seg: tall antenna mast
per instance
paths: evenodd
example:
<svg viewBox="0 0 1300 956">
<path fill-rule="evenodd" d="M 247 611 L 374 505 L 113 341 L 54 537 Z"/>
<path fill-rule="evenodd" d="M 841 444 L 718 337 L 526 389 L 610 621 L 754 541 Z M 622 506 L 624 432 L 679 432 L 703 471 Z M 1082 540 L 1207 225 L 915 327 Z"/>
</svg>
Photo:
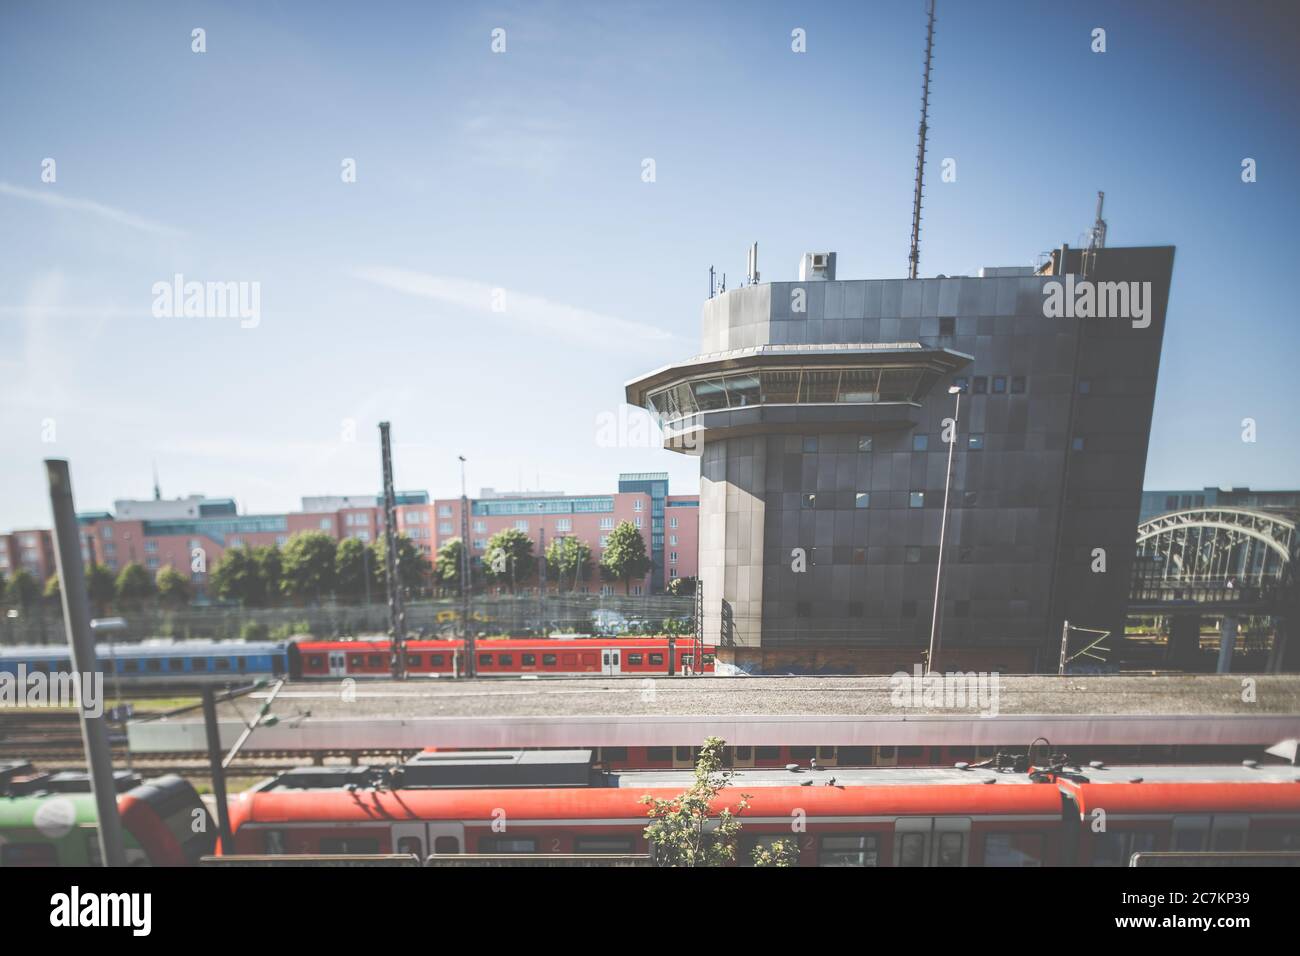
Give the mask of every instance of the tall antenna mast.
<svg viewBox="0 0 1300 956">
<path fill-rule="evenodd" d="M 1096 221 L 1090 235 L 1089 244 L 1089 250 L 1104 248 L 1107 228 L 1107 224 L 1103 218 L 1104 192 L 1100 190 L 1097 195 Z"/>
<path fill-rule="evenodd" d="M 913 215 L 909 261 L 909 278 L 916 279 L 918 274 L 920 225 L 923 190 L 923 179 L 927 134 L 928 101 L 931 73 L 935 11 L 935 0 L 927 0 L 928 21 L 924 68 L 921 114 L 918 136 L 918 149 L 914 193 Z"/>
</svg>

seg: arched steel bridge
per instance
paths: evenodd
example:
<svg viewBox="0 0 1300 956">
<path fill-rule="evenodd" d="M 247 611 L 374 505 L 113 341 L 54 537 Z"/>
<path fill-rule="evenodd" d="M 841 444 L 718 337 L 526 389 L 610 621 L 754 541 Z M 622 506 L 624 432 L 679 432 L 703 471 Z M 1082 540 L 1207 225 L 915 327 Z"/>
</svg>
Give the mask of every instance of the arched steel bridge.
<svg viewBox="0 0 1300 956">
<path fill-rule="evenodd" d="M 1299 540 L 1296 521 L 1282 514 L 1238 508 L 1197 508 L 1163 513 L 1138 525 L 1134 584 L 1152 588 L 1274 588 L 1283 583 L 1291 571 Z"/>
</svg>

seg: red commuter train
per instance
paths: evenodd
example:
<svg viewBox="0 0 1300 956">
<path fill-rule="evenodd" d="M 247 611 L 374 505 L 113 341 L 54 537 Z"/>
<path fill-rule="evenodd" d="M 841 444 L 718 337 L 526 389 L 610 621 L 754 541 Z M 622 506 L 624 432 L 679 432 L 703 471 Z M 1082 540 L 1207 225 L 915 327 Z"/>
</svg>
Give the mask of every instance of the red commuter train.
<svg viewBox="0 0 1300 956">
<path fill-rule="evenodd" d="M 743 793 L 749 796 L 737 858 L 744 865 L 756 845 L 795 838 L 803 866 L 1029 866 L 1125 864 L 1137 850 L 1300 850 L 1300 770 L 1290 765 L 1094 768 L 1020 773 L 981 768 L 860 768 L 740 771 L 719 795 L 714 808 L 735 807 Z M 365 768 L 304 768 L 243 793 L 232 802 L 233 851 L 238 854 L 391 853 L 644 854 L 650 851 L 642 832 L 648 821 L 641 796 L 672 797 L 688 788 L 692 774 L 672 771 L 588 775 L 590 751 L 521 751 L 507 764 L 501 752 L 424 754 L 396 771 Z M 1107 816 L 1098 830 L 1098 810 Z"/>
<path fill-rule="evenodd" d="M 476 674 L 481 677 L 516 677 L 527 675 L 562 677 L 610 676 L 653 676 L 671 673 L 713 673 L 715 669 L 715 648 L 709 644 L 702 647 L 689 638 L 669 642 L 669 638 L 571 639 L 516 638 L 476 641 Z M 290 649 L 290 673 L 295 679 L 390 676 L 389 640 L 325 641 L 309 640 L 295 642 Z M 406 647 L 408 673 L 415 676 L 450 677 L 466 674 L 463 640 L 407 640 Z"/>
</svg>

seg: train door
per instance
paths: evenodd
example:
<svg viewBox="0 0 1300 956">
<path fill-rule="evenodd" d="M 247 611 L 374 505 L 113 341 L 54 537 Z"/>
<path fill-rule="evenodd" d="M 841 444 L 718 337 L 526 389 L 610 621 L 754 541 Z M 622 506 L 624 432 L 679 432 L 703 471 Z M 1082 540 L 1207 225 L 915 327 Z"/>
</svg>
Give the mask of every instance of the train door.
<svg viewBox="0 0 1300 956">
<path fill-rule="evenodd" d="M 733 766 L 737 768 L 752 768 L 755 764 L 754 748 L 751 746 L 736 746 L 733 751 Z"/>
<path fill-rule="evenodd" d="M 434 853 L 445 854 L 455 854 L 464 852 L 464 826 L 459 823 L 429 823 L 413 821 L 393 824 L 391 835 L 393 853 L 413 853 L 423 862 L 427 856 Z"/>
<path fill-rule="evenodd" d="M 965 867 L 969 864 L 971 825 L 969 818 L 953 817 L 913 817 L 898 819 L 895 824 L 894 853 L 894 866 L 926 867 Z"/>
<path fill-rule="evenodd" d="M 427 831 L 427 825 L 422 822 L 406 822 L 392 824 L 391 839 L 392 852 L 413 854 L 422 861 L 428 856 Z"/>
<path fill-rule="evenodd" d="M 602 650 L 602 673 L 606 676 L 618 675 L 622 673 L 621 666 L 621 651 L 617 648 L 606 648 Z"/>
<path fill-rule="evenodd" d="M 329 676 L 346 676 L 347 671 L 346 666 L 346 658 L 344 653 L 340 651 L 331 651 L 328 656 L 329 670 Z"/>
</svg>

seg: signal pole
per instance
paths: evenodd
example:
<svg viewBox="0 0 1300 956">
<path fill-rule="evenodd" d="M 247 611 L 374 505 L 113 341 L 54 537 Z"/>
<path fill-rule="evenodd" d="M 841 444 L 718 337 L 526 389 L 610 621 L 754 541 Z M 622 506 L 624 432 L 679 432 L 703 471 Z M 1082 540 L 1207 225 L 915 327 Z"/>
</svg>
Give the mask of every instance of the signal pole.
<svg viewBox="0 0 1300 956">
<path fill-rule="evenodd" d="M 379 425 L 381 440 L 386 551 L 385 564 L 391 638 L 391 672 L 394 680 L 404 680 L 406 676 L 406 659 L 405 646 L 406 636 L 404 606 L 400 581 L 400 558 L 397 552 L 397 537 L 395 515 L 395 495 L 391 454 L 390 423 L 382 421 Z"/>
<path fill-rule="evenodd" d="M 465 656 L 465 673 L 468 678 L 476 677 L 476 660 L 475 645 L 470 618 L 472 561 L 470 551 L 470 538 L 469 503 L 466 490 L 465 469 L 466 457 L 458 455 L 461 466 L 462 493 L 461 500 L 461 531 L 462 547 L 461 586 L 462 609 L 461 614 L 463 649 Z"/>
<path fill-rule="evenodd" d="M 99 845 L 102 865 L 112 867 L 126 866 L 123 833 L 118 808 L 107 722 L 102 713 L 102 693 L 100 699 L 100 715 L 91 717 L 88 712 L 89 696 L 94 691 L 83 683 L 103 675 L 98 669 L 88 610 L 88 601 L 68 461 L 49 459 L 45 462 L 54 522 L 55 554 L 66 630 L 79 699 L 78 703 L 83 741 L 97 814 Z"/>
</svg>

